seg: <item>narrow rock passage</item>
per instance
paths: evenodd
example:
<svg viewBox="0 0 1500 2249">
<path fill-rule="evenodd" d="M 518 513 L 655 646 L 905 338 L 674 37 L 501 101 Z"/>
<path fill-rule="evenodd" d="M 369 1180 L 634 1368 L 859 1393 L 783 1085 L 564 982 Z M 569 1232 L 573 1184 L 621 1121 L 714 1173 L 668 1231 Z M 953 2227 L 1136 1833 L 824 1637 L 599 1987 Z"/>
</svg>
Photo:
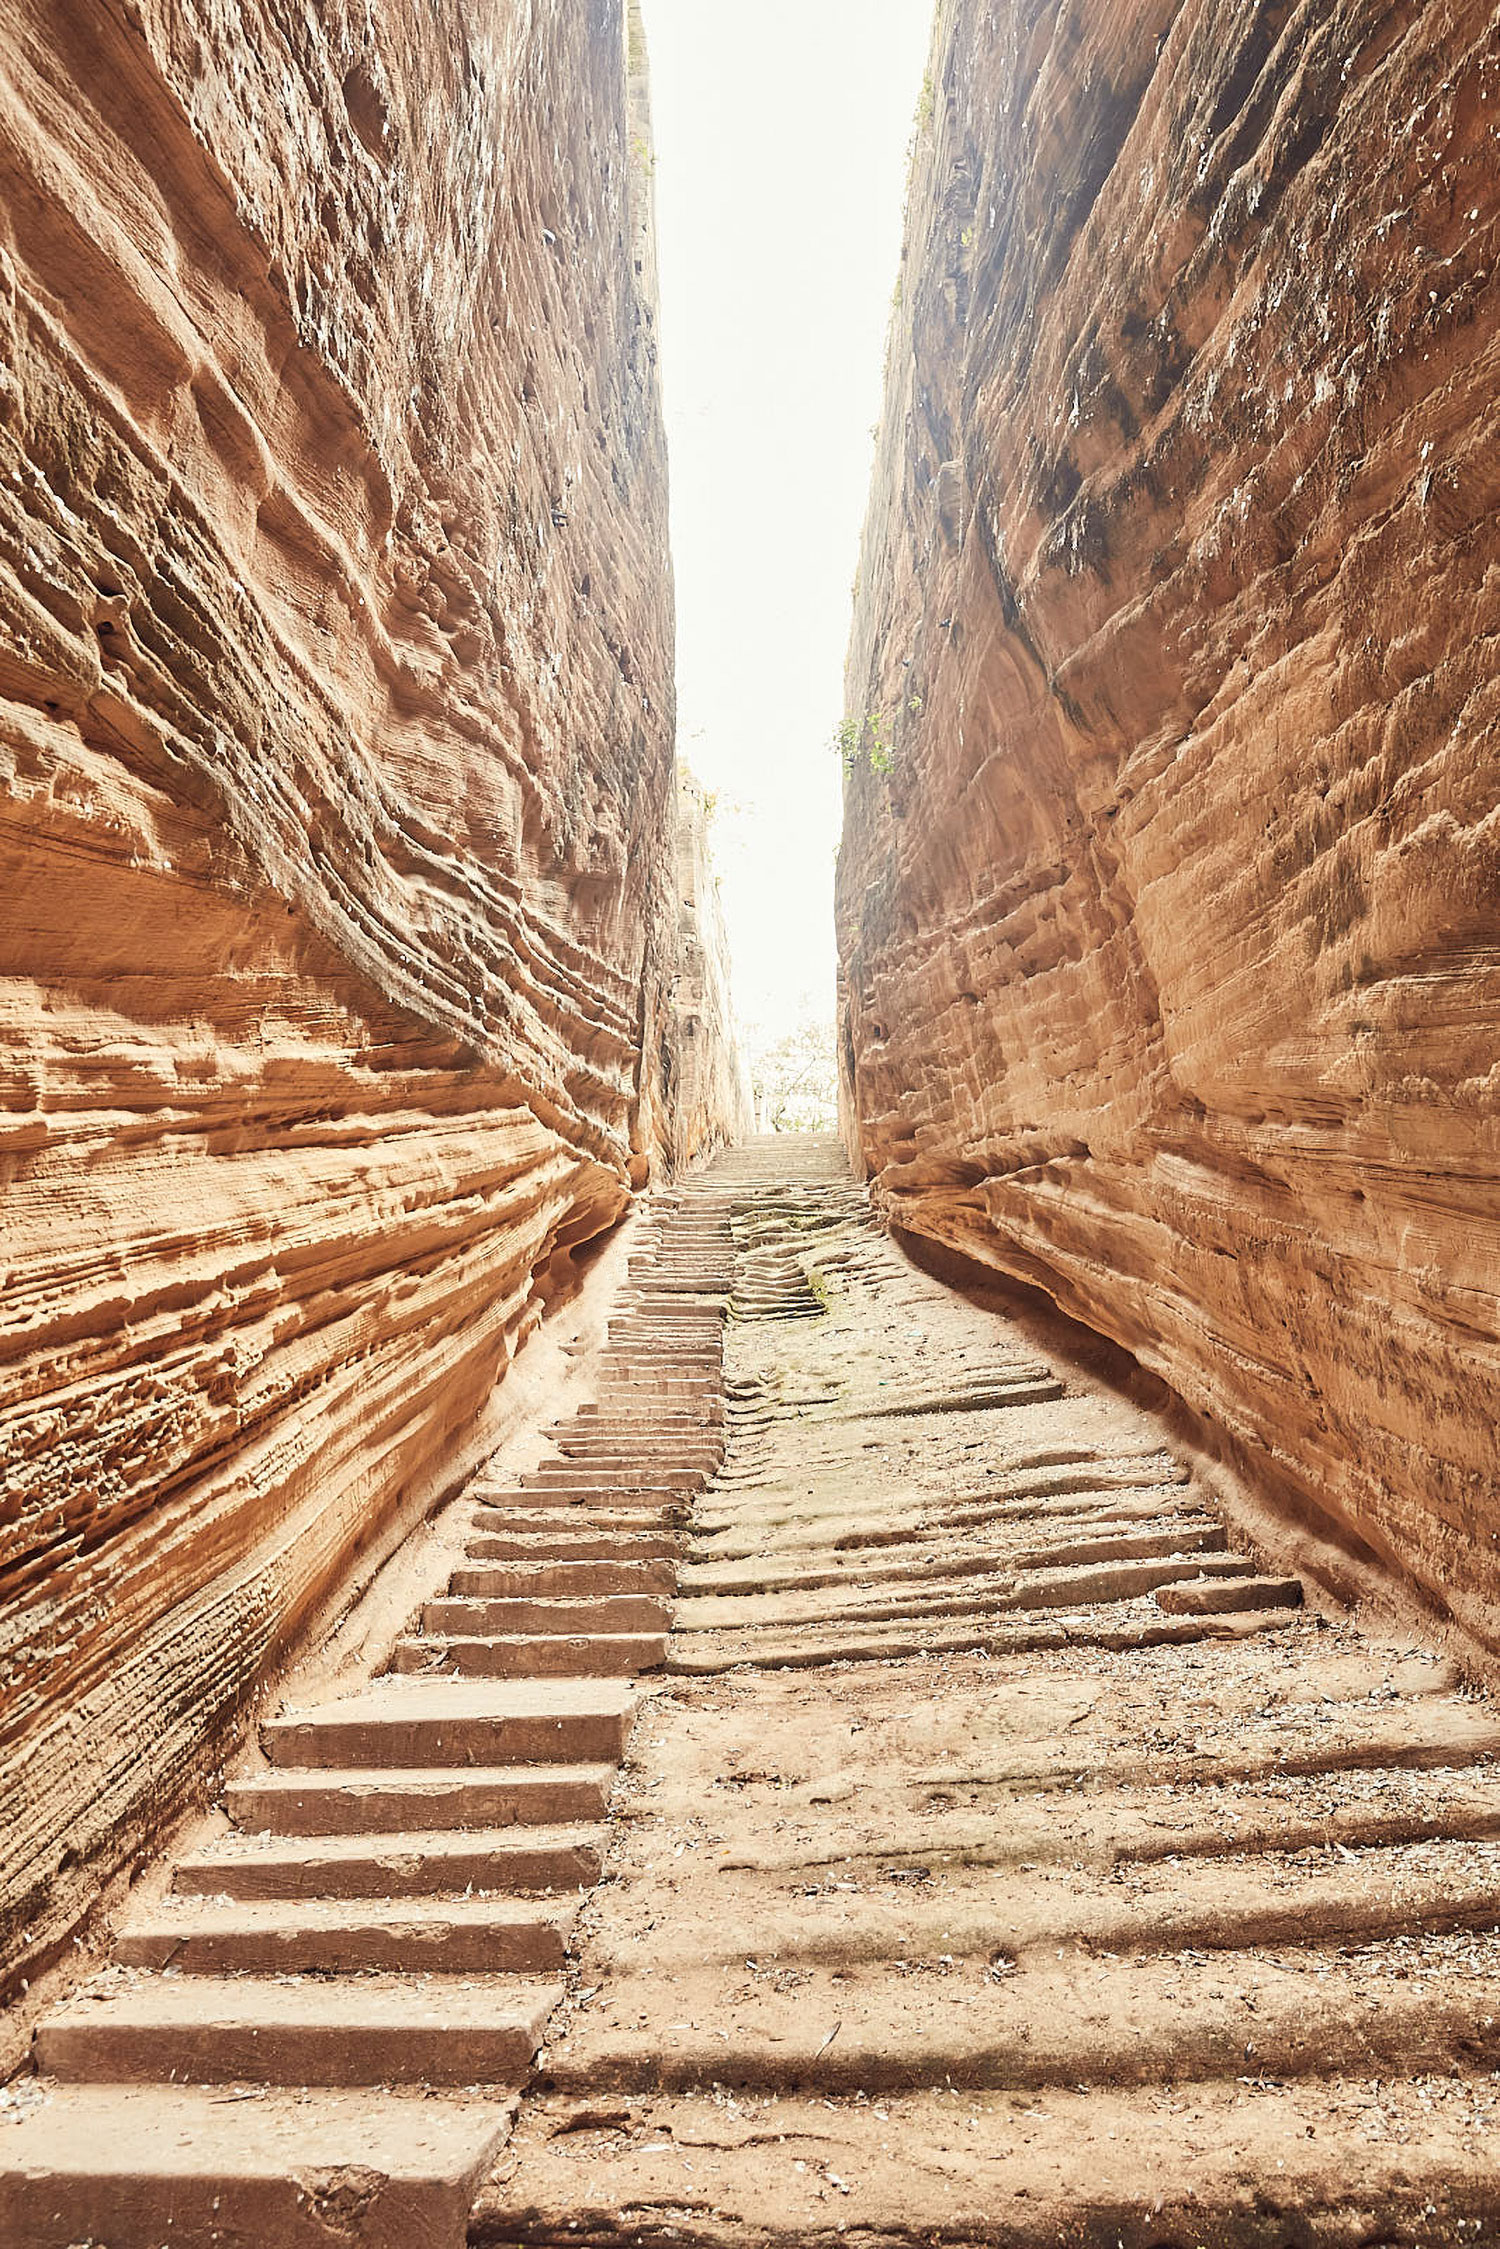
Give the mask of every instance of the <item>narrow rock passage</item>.
<svg viewBox="0 0 1500 2249">
<path fill-rule="evenodd" d="M 1015 1324 L 916 1273 L 873 1225 L 835 1146 L 782 1140 L 733 1152 L 686 1188 L 677 1225 L 731 1221 L 737 1251 L 726 1350 L 728 1450 L 691 1510 L 663 1682 L 637 1721 L 600 1886 L 579 1917 L 567 1998 L 470 2230 L 474 2244 L 1094 2243 L 1148 2249 L 1211 2243 L 1454 2242 L 1484 2238 L 1500 2216 L 1495 2121 L 1500 2102 L 1500 1726 L 1437 1658 L 1311 1614 L 1296 1583 L 1259 1566 L 1143 1413 L 1040 1358 Z"/>
</svg>

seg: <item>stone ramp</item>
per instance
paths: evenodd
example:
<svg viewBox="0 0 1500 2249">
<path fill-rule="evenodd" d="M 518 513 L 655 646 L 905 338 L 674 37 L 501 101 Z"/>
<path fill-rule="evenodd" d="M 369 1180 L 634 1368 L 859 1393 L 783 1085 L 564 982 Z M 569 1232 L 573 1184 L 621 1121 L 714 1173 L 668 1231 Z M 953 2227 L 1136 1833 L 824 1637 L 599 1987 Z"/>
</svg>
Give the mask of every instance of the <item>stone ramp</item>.
<svg viewBox="0 0 1500 2249">
<path fill-rule="evenodd" d="M 691 1508 L 664 1678 L 633 1736 L 602 1886 L 579 1921 L 579 1959 L 514 2134 L 477 2204 L 472 2242 L 777 2249 L 826 2242 L 1151 2248 L 1472 2242 L 1500 2224 L 1500 1730 L 1492 1708 L 1421 1647 L 1376 1643 L 1310 1609 L 1300 1585 L 1247 1547 L 1146 1416 L 1052 1364 L 1019 1327 L 918 1275 L 875 1230 L 831 1147 L 781 1141 L 722 1157 L 704 1184 L 729 1195 L 738 1252 L 726 1348 L 727 1455 Z"/>
<path fill-rule="evenodd" d="M 110 1968 L 42 2022 L 35 2041 L 37 2071 L 0 2122 L 0 2239 L 8 2249 L 250 2249 L 457 2249 L 479 2180 L 508 2133 L 516 2096 L 559 1997 L 570 1927 L 601 1866 L 608 1801 L 638 1701 L 637 1676 L 663 1663 L 683 1523 L 723 1455 L 722 1330 L 733 1248 L 721 1198 L 655 1199 L 601 1356 L 596 1400 L 549 1430 L 550 1458 L 512 1484 L 483 1474 L 469 1487 L 466 1554 L 397 1645 L 389 1674 L 337 1699 L 284 1709 L 260 1729 L 261 1763 L 225 1786 L 228 1828 L 178 1858 L 167 1894 L 126 1917 Z"/>
</svg>

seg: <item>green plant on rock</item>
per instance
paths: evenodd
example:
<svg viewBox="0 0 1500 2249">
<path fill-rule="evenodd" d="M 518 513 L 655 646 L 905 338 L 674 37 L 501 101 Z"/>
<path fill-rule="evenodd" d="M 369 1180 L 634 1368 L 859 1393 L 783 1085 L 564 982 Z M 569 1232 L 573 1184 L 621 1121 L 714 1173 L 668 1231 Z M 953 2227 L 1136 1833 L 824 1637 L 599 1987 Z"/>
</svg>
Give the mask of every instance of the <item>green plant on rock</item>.
<svg viewBox="0 0 1500 2249">
<path fill-rule="evenodd" d="M 883 775 L 891 772 L 893 761 L 893 745 L 884 714 L 876 710 L 859 715 L 846 717 L 835 731 L 832 744 L 849 772 L 862 763 L 867 764 L 871 771 Z"/>
</svg>

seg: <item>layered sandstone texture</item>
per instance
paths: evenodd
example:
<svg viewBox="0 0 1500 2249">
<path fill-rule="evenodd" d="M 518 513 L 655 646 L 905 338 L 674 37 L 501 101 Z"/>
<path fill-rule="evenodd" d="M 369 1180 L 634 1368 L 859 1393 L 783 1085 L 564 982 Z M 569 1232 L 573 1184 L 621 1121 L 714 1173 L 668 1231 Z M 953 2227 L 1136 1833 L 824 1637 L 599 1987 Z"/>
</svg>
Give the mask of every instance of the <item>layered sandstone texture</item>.
<svg viewBox="0 0 1500 2249">
<path fill-rule="evenodd" d="M 676 968 L 663 1068 L 673 1159 L 678 1169 L 750 1134 L 753 1127 L 751 1096 L 734 1014 L 729 946 L 710 845 L 714 799 L 685 768 L 679 768 L 676 866 L 678 889 L 678 936 Z"/>
<path fill-rule="evenodd" d="M 676 946 L 669 579 L 639 41 L 618 0 L 378 0 L 293 11 L 270 0 L 17 0 L 0 23 L 0 1332 L 0 1965 L 36 1961 L 229 1736 L 255 1684 L 360 1557 L 373 1560 L 484 1449 L 492 1386 L 587 1239 L 615 1219 L 670 1140 L 659 1073 Z"/>
<path fill-rule="evenodd" d="M 1349 1587 L 1393 1570 L 1480 1649 L 1500 1649 L 1500 1506 L 1496 1500 L 1500 948 L 1500 553 L 1499 38 L 1488 0 L 1049 0 L 943 0 L 915 142 L 910 213 L 849 670 L 856 727 L 839 885 L 849 1137 L 891 1220 L 1031 1282 L 1155 1369 L 1304 1533 L 1303 1556 Z"/>
</svg>

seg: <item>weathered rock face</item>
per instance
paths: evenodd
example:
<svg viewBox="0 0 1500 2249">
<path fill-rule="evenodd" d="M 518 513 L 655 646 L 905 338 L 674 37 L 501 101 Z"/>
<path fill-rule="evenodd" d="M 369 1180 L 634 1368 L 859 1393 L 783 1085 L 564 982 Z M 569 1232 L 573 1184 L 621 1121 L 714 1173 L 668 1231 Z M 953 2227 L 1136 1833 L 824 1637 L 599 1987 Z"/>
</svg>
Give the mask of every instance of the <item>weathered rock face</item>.
<svg viewBox="0 0 1500 2249">
<path fill-rule="evenodd" d="M 669 581 L 640 86 L 620 0 L 461 0 L 287 9 L 273 0 L 19 0 L 0 24 L 0 1466 L 1 1964 L 36 1958 L 215 1751 L 255 1682 L 362 1554 L 386 1546 L 485 1446 L 484 1400 L 582 1242 L 615 1218 L 673 1134 L 659 1084 L 676 942 Z"/>
<path fill-rule="evenodd" d="M 692 775 L 680 767 L 678 783 L 677 872 L 679 906 L 677 968 L 664 1063 L 674 1163 L 678 1168 L 750 1133 L 753 1122 L 749 1087 L 733 1013 L 729 947 L 713 865 L 710 839 L 711 803 Z"/>
<path fill-rule="evenodd" d="M 1216 1427 L 1261 1489 L 1348 1556 L 1390 1565 L 1488 1650 L 1500 1648 L 1496 1172 L 1500 1146 L 1500 733 L 1500 381 L 1495 264 L 1500 251 L 1500 41 L 1488 0 L 1125 0 L 943 0 L 929 115 L 919 128 L 908 242 L 849 671 L 863 754 L 850 779 L 839 891 L 850 1134 L 893 1220 L 1042 1286 L 1068 1311 L 1127 1345 Z"/>
</svg>

